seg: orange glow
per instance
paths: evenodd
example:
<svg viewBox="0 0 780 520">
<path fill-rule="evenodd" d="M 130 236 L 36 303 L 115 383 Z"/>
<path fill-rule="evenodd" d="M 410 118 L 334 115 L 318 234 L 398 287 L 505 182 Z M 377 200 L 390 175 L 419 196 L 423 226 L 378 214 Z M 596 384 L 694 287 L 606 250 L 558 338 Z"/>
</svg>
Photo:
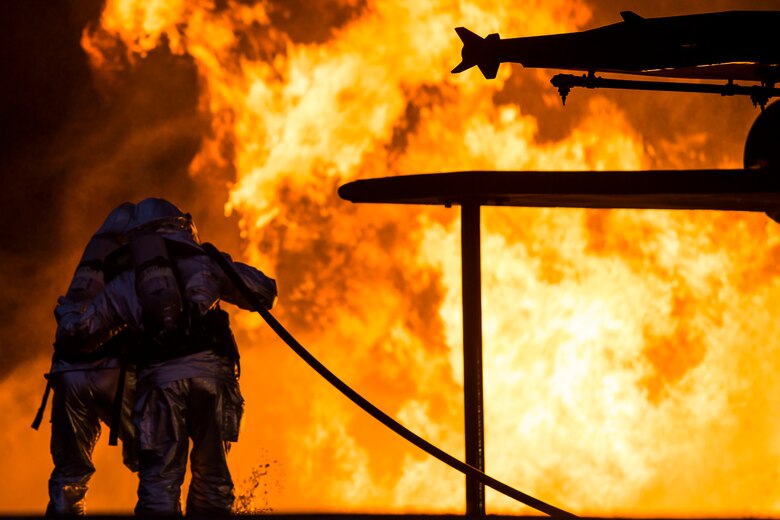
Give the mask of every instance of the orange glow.
<svg viewBox="0 0 780 520">
<path fill-rule="evenodd" d="M 222 11 L 206 0 L 108 0 L 99 26 L 84 33 L 84 45 L 97 74 L 109 74 L 120 40 L 132 64 L 164 41 L 173 53 L 192 55 L 200 73 L 202 110 L 211 117 L 211 129 L 189 171 L 197 178 L 214 167 L 236 171 L 224 211 L 239 215 L 245 260 L 279 279 L 280 297 L 276 315 L 326 365 L 390 415 L 451 454 L 462 455 L 462 362 L 459 215 L 458 209 L 349 204 L 337 198 L 337 186 L 359 178 L 466 169 L 588 170 L 692 167 L 691 150 L 703 150 L 695 160 L 713 167 L 738 166 L 739 156 L 714 165 L 705 151 L 718 146 L 711 134 L 673 135 L 658 148 L 646 146 L 641 132 L 607 93 L 575 92 L 567 102 L 580 104 L 581 116 L 562 139 L 539 140 L 539 119 L 523 104 L 495 101 L 514 74 L 533 78 L 537 72 L 503 65 L 496 80 L 487 81 L 474 70 L 451 76 L 462 46 L 452 28 L 463 25 L 479 34 L 530 35 L 573 31 L 588 26 L 592 13 L 586 2 L 569 0 L 497 1 L 341 2 L 357 14 L 322 41 L 297 42 L 271 22 L 268 3 L 232 4 Z M 484 208 L 482 248 L 486 472 L 524 491 L 580 515 L 613 516 L 780 515 L 780 424 L 779 403 L 780 332 L 775 310 L 780 294 L 776 263 L 780 231 L 766 216 L 709 212 Z M 464 507 L 463 476 L 390 434 L 314 375 L 253 315 L 234 312 L 242 352 L 242 388 L 248 405 L 243 437 L 230 454 L 234 479 L 250 510 L 297 511 L 462 513 Z M 133 476 L 125 476 L 121 492 L 91 494 L 91 510 L 128 511 L 134 502 Z M 488 490 L 488 513 L 533 514 L 532 510 Z M 552 115 L 565 110 L 545 78 L 539 98 Z M 124 472 L 117 457 L 98 469 L 97 479 Z M 259 486 L 250 498 L 252 471 Z"/>
</svg>

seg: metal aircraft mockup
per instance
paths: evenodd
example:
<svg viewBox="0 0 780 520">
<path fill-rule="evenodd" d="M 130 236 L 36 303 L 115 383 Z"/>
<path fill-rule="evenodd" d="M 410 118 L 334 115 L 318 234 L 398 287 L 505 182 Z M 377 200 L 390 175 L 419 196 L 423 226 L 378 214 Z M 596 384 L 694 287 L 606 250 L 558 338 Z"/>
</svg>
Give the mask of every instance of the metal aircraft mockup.
<svg viewBox="0 0 780 520">
<path fill-rule="evenodd" d="M 780 90 L 773 87 L 780 79 L 780 40 L 775 36 L 780 23 L 780 11 L 733 11 L 646 19 L 630 11 L 622 11 L 623 22 L 575 33 L 503 39 L 496 33 L 483 38 L 463 27 L 454 29 L 463 42 L 462 61 L 451 72 L 460 73 L 476 65 L 487 79 L 495 78 L 500 64 L 506 62 L 519 63 L 526 67 L 586 71 L 587 75 L 579 76 L 559 74 L 552 79 L 564 100 L 571 88 L 576 86 L 719 93 L 723 95 L 750 95 L 754 103 L 764 106 L 768 98 L 780 95 Z M 618 80 L 595 77 L 596 72 L 616 73 L 696 80 L 721 80 L 726 84 Z M 751 86 L 737 85 L 733 81 L 749 81 L 757 84 Z"/>
</svg>

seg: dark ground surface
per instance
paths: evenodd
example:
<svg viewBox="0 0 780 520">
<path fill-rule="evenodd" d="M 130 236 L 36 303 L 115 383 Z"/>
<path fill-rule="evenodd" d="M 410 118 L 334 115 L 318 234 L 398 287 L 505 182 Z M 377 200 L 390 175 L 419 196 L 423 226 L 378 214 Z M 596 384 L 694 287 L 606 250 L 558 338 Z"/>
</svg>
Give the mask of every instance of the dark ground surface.
<svg viewBox="0 0 780 520">
<path fill-rule="evenodd" d="M 304 513 L 300 514 L 292 513 L 280 514 L 274 513 L 246 515 L 237 515 L 236 518 L 250 519 L 249 518 L 275 519 L 328 520 L 351 520 L 355 519 L 378 520 L 397 520 L 408 519 L 431 520 L 450 520 L 480 517 L 467 517 L 463 515 L 437 515 L 413 514 L 405 515 L 401 514 L 395 515 L 373 514 L 336 514 Z M 494 515 L 489 514 L 482 518 L 493 520 L 516 520 L 521 519 L 536 520 L 550 518 L 546 516 L 528 516 Z M 112 519 L 135 518 L 132 516 L 110 515 L 86 515 L 92 519 Z M 576 517 L 585 520 L 619 520 L 626 517 Z M 44 518 L 43 516 L 0 516 L 0 518 Z M 656 517 L 630 517 L 645 520 L 652 520 Z M 678 520 L 671 517 L 664 517 L 663 520 Z M 751 517 L 738 517 L 742 520 L 746 520 Z M 724 520 L 725 518 L 711 519 L 713 520 Z M 698 518 L 694 520 L 706 520 L 703 518 Z M 189 517 L 193 518 L 206 518 L 204 517 Z"/>
</svg>

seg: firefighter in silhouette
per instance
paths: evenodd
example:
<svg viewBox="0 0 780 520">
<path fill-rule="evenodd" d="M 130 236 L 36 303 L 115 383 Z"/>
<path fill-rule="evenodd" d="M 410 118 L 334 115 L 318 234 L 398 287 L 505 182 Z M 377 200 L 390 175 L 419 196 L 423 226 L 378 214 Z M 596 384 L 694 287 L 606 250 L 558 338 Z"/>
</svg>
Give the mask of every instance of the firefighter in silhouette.
<svg viewBox="0 0 780 520">
<path fill-rule="evenodd" d="M 106 335 L 99 346 L 91 343 L 91 338 L 83 334 L 73 334 L 62 320 L 62 316 L 85 307 L 103 290 L 105 284 L 116 272 L 116 266 L 111 266 L 111 255 L 121 248 L 124 241 L 124 234 L 134 214 L 134 205 L 126 203 L 113 210 L 88 243 L 65 296 L 59 298 L 55 313 L 58 323 L 53 360 L 48 379 L 46 397 L 52 388 L 53 396 L 51 427 L 51 451 L 54 467 L 49 482 L 49 502 L 46 511 L 47 515 L 72 514 L 84 514 L 88 483 L 95 469 L 92 463 L 92 453 L 101 432 L 101 421 L 121 430 L 115 434 L 122 439 L 124 464 L 133 471 L 137 471 L 137 455 L 134 446 L 134 429 L 130 420 L 130 411 L 133 404 L 134 376 L 132 369 L 124 373 L 124 385 L 119 384 L 123 352 L 126 348 L 128 339 L 126 334 Z M 41 421 L 46 398 L 32 426 L 37 429 Z"/>
<path fill-rule="evenodd" d="M 136 514 L 181 515 L 180 489 L 184 479 L 188 455 L 188 442 L 192 442 L 190 461 L 192 477 L 187 500 L 187 515 L 229 514 L 234 498 L 234 489 L 226 459 L 230 444 L 238 439 L 243 403 L 238 384 L 238 352 L 230 327 L 227 313 L 220 308 L 221 300 L 249 309 L 249 305 L 216 264 L 203 250 L 191 218 L 165 199 L 151 198 L 137 203 L 128 236 L 126 263 L 132 267 L 113 278 L 90 305 L 68 316 L 74 329 L 96 338 L 106 338 L 116 330 L 128 329 L 139 336 L 131 357 L 137 365 L 138 388 L 132 419 L 137 429 L 139 450 L 139 484 Z M 237 262 L 232 264 L 248 287 L 271 309 L 276 299 L 276 282 L 253 267 Z"/>
</svg>

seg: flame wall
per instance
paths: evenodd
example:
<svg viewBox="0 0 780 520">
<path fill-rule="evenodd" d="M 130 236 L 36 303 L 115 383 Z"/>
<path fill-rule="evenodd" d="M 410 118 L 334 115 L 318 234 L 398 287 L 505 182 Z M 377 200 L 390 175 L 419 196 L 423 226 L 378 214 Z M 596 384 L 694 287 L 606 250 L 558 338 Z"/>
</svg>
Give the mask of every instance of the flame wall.
<svg viewBox="0 0 780 520">
<path fill-rule="evenodd" d="M 390 415 L 452 454 L 462 454 L 462 367 L 459 220 L 457 209 L 347 204 L 335 195 L 338 185 L 361 177 L 472 169 L 622 169 L 738 166 L 746 130 L 755 115 L 748 102 L 677 95 L 573 91 L 564 110 L 545 72 L 503 65 L 496 80 L 486 81 L 473 70 L 455 77 L 448 72 L 459 60 L 460 44 L 452 28 L 463 25 L 480 34 L 499 31 L 505 37 L 572 31 L 618 20 L 615 7 L 579 1 L 473 2 L 265 2 L 108 0 L 99 22 L 85 31 L 81 41 L 102 94 L 110 97 L 150 91 L 137 72 L 162 55 L 187 60 L 193 76 L 155 74 L 145 78 L 165 85 L 177 81 L 197 94 L 197 118 L 176 122 L 160 115 L 159 132 L 128 147 L 128 153 L 167 146 L 184 132 L 198 137 L 196 153 L 184 157 L 193 185 L 190 199 L 203 236 L 276 277 L 281 291 L 276 316 L 329 367 Z M 482 248 L 486 469 L 495 477 L 579 515 L 774 515 L 780 510 L 776 488 L 779 449 L 775 373 L 780 361 L 774 313 L 780 289 L 774 265 L 780 246 L 778 226 L 764 216 L 733 213 L 484 208 Z M 234 446 L 231 463 L 243 509 L 277 511 L 462 512 L 464 477 L 393 436 L 317 378 L 252 315 L 235 312 L 233 317 L 241 345 L 247 415 L 241 442 Z M 134 478 L 120 467 L 117 454 L 100 445 L 95 487 L 89 500 L 93 510 L 128 511 L 134 502 Z M 6 378 L 0 396 L 13 418 L 23 415 L 16 398 L 24 372 Z M 47 469 L 45 442 L 38 435 L 29 467 L 43 485 Z M 488 490 L 489 513 L 530 513 L 528 509 Z M 8 510 L 41 507 L 40 493 L 9 506 Z M 22 445 L 21 426 L 8 429 L 8 445 Z M 205 210 L 217 203 L 233 221 Z"/>
</svg>

